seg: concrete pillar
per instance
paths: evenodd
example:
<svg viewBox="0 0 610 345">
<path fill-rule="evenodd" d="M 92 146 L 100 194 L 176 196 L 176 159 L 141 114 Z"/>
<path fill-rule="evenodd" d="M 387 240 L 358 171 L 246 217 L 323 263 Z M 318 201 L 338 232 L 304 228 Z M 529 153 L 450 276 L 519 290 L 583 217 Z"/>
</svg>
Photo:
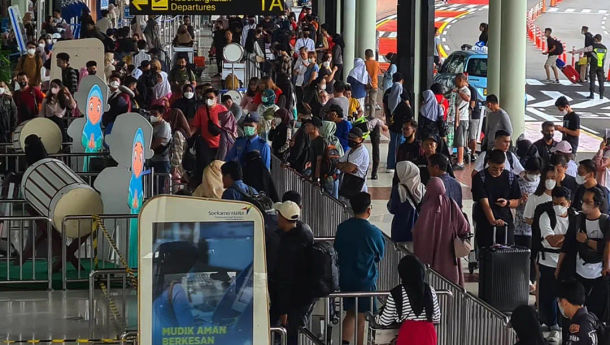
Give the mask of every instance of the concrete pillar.
<svg viewBox="0 0 610 345">
<path fill-rule="evenodd" d="M 342 18 L 342 8 L 343 8 L 342 4 L 342 0 L 336 0 L 336 6 L 335 4 L 336 13 L 336 17 L 335 21 L 336 27 L 336 32 L 341 33 L 342 33 L 342 23 L 343 25 Z"/>
<path fill-rule="evenodd" d="M 327 3 L 323 0 L 318 0 L 317 3 L 317 10 L 316 12 L 319 18 L 321 24 L 324 23 L 326 23 L 326 8 L 325 3 Z"/>
<path fill-rule="evenodd" d="M 343 7 L 344 19 L 342 29 L 343 36 L 345 43 L 345 48 L 343 53 L 344 65 L 344 78 L 347 79 L 348 74 L 353 67 L 354 63 L 356 43 L 356 0 L 343 0 Z"/>
<path fill-rule="evenodd" d="M 501 18 L 503 29 L 501 33 L 501 52 L 503 59 L 502 67 L 500 70 L 500 105 L 509 115 L 513 129 L 513 138 L 515 139 L 524 131 L 525 101 L 526 63 L 526 26 L 527 0 L 512 0 L 508 1 L 502 1 L 501 8 Z"/>
<path fill-rule="evenodd" d="M 356 30 L 357 38 L 355 56 L 364 58 L 364 51 L 367 49 L 372 49 L 375 53 L 376 47 L 376 22 L 377 0 L 357 0 L 357 9 L 356 13 L 357 21 L 357 26 Z"/>
<path fill-rule="evenodd" d="M 414 44 L 415 47 L 414 56 L 413 90 L 413 102 L 411 103 L 413 106 L 413 114 L 419 114 L 420 103 L 421 99 L 420 95 L 422 91 L 421 85 L 422 77 L 421 69 L 417 67 L 422 65 L 422 52 L 427 51 L 422 46 L 422 5 L 421 1 L 415 1 L 415 16 Z"/>
<path fill-rule="evenodd" d="M 501 58 L 500 50 L 501 34 L 501 6 L 502 0 L 489 0 L 489 29 L 488 52 L 488 94 L 494 94 L 499 96 L 500 90 L 500 80 Z M 506 0 L 508 3 L 510 0 Z"/>
</svg>

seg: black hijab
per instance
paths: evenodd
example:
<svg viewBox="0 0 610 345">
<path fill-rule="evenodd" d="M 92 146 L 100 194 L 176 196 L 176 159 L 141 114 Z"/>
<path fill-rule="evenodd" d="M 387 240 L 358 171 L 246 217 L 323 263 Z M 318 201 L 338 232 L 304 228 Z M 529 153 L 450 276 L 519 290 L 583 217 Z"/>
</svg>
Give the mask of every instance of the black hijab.
<svg viewBox="0 0 610 345">
<path fill-rule="evenodd" d="M 432 320 L 434 309 L 433 299 L 431 290 L 429 286 L 425 281 L 426 270 L 424 265 L 413 255 L 408 255 L 402 258 L 398 266 L 399 275 L 402 282 L 402 286 L 405 290 L 408 296 L 411 307 L 416 316 L 419 316 L 425 308 L 427 320 L 431 322 Z"/>
<path fill-rule="evenodd" d="M 536 312 L 532 307 L 525 305 L 521 305 L 514 310 L 510 319 L 510 323 L 517 335 L 518 341 L 517 345 L 546 345 L 547 343 L 544 338 L 539 325 L 540 325 Z"/>
<path fill-rule="evenodd" d="M 253 187 L 259 192 L 264 192 L 274 202 L 279 202 L 279 197 L 269 171 L 263 162 L 259 151 L 255 150 L 246 153 L 243 172 L 243 181 L 249 186 Z"/>
</svg>

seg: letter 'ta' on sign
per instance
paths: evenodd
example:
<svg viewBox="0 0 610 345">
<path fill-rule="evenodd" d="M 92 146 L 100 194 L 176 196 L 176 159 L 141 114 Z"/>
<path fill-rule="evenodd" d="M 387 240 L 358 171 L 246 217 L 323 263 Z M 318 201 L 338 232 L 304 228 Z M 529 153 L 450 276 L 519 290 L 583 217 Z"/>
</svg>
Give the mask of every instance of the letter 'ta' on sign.
<svg viewBox="0 0 610 345">
<path fill-rule="evenodd" d="M 283 0 L 131 0 L 130 7 L 130 14 L 185 15 L 183 14 L 204 15 L 281 15 L 285 9 Z"/>
</svg>

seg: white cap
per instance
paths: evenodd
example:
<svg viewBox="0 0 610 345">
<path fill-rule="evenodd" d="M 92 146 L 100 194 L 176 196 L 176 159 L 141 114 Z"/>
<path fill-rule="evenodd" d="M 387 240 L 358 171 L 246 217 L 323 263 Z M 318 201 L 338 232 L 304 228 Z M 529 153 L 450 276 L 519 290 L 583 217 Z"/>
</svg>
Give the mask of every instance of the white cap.
<svg viewBox="0 0 610 345">
<path fill-rule="evenodd" d="M 279 202 L 274 204 L 274 209 L 276 209 L 282 217 L 288 220 L 295 221 L 300 218 L 300 208 L 297 204 L 292 201 L 287 201 L 283 202 Z"/>
</svg>

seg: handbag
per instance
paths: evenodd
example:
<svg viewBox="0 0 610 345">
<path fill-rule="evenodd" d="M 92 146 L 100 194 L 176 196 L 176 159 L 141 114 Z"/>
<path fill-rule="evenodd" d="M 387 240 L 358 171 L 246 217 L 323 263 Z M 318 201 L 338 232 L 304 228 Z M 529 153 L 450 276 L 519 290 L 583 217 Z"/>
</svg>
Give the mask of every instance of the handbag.
<svg viewBox="0 0 610 345">
<path fill-rule="evenodd" d="M 208 131 L 212 136 L 216 136 L 220 135 L 221 131 L 220 127 L 213 122 L 211 120 L 210 114 L 210 110 L 208 106 L 206 106 L 208 118 L 208 122 L 207 127 L 208 125 Z"/>
<path fill-rule="evenodd" d="M 466 257 L 469 255 L 473 248 L 471 241 L 471 238 L 469 237 L 463 239 L 458 236 L 457 235 L 454 239 L 453 243 L 454 249 L 454 253 L 456 258 L 461 258 Z"/>
</svg>

